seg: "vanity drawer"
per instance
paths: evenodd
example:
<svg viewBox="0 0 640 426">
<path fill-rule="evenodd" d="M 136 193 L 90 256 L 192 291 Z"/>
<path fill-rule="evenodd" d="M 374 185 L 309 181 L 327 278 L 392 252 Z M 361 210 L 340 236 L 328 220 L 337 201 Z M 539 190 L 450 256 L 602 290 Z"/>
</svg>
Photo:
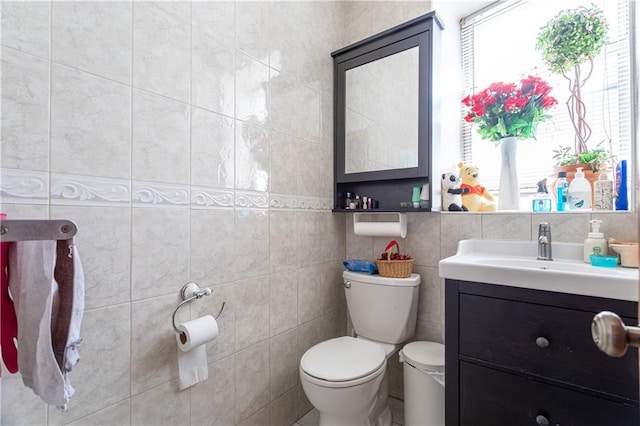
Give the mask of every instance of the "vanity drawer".
<svg viewBox="0 0 640 426">
<path fill-rule="evenodd" d="M 600 351 L 593 342 L 591 335 L 591 322 L 595 312 L 578 310 L 461 293 L 459 297 L 459 355 L 469 357 L 540 376 L 634 400 L 638 400 L 638 370 L 637 351 L 631 349 L 623 358 L 612 358 Z M 629 324 L 634 323 L 630 318 L 622 318 Z"/>
<path fill-rule="evenodd" d="M 628 405 L 555 386 L 522 376 L 502 372 L 468 362 L 460 362 L 460 381 L 465 384 L 460 386 L 460 411 L 459 424 L 472 426 L 531 425 L 543 424 L 569 426 L 612 425 L 621 426 L 638 424 L 638 408 L 632 405 Z"/>
</svg>

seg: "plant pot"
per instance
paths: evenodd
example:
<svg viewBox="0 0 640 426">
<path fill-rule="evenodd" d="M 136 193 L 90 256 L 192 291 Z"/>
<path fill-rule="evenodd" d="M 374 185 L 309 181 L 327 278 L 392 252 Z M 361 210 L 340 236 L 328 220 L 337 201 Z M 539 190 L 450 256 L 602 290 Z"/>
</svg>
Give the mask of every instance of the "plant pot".
<svg viewBox="0 0 640 426">
<path fill-rule="evenodd" d="M 589 164 L 572 164 L 574 165 L 558 166 L 554 167 L 553 175 L 547 179 L 547 188 L 553 195 L 554 202 L 556 201 L 557 193 L 555 190 L 555 183 L 557 179 L 558 172 L 563 171 L 567 173 L 567 182 L 570 184 L 573 179 L 578 168 L 582 167 L 585 178 L 590 184 L 592 191 L 592 205 L 594 205 L 593 194 L 594 183 L 599 179 L 600 172 L 595 173 L 589 168 Z"/>
</svg>

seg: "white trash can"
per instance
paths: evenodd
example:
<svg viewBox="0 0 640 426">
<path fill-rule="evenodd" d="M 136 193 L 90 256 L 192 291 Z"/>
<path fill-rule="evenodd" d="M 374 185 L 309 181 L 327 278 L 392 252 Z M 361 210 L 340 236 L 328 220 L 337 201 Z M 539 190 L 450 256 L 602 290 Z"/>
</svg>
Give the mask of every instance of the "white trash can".
<svg viewBox="0 0 640 426">
<path fill-rule="evenodd" d="M 445 348 L 443 344 L 432 342 L 419 341 L 406 344 L 399 353 L 400 362 L 404 364 L 403 368 L 404 386 L 404 426 L 445 426 L 445 410 L 444 371 Z"/>
</svg>

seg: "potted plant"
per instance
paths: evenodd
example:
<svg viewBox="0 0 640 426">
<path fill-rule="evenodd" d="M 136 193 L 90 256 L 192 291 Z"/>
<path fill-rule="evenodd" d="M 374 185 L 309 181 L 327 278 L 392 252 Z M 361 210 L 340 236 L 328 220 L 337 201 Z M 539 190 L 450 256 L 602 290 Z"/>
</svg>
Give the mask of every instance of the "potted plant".
<svg viewBox="0 0 640 426">
<path fill-rule="evenodd" d="M 499 188 L 499 201 L 498 209 L 503 210 L 517 210 L 519 206 L 519 189 L 515 159 L 518 139 L 535 139 L 535 132 L 539 123 L 551 117 L 546 111 L 557 104 L 557 100 L 549 94 L 553 88 L 539 77 L 529 76 L 516 83 L 505 83 L 501 82 L 493 83 L 486 88 L 475 94 L 464 97 L 461 102 L 468 108 L 468 112 L 464 118 L 466 122 L 478 124 L 477 131 L 482 137 L 500 145 L 502 160 Z"/>
<path fill-rule="evenodd" d="M 591 128 L 586 121 L 586 107 L 582 95 L 583 88 L 593 71 L 593 60 L 601 51 L 607 41 L 608 24 L 601 9 L 593 5 L 589 7 L 582 6 L 575 9 L 562 10 L 541 28 L 537 38 L 536 48 L 541 51 L 543 60 L 552 72 L 560 74 L 568 81 L 569 95 L 566 103 L 569 117 L 573 126 L 575 135 L 573 153 L 570 147 L 561 147 L 555 151 L 556 166 L 566 166 L 580 162 L 578 166 L 595 173 L 600 169 L 601 163 L 609 158 L 607 151 L 601 147 L 589 151 L 587 143 L 591 135 Z"/>
</svg>

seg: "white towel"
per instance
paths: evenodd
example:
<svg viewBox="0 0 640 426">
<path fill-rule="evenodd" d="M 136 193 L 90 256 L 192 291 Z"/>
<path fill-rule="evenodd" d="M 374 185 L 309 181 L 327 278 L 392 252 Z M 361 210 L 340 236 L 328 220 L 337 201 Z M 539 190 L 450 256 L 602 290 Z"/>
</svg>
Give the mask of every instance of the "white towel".
<svg viewBox="0 0 640 426">
<path fill-rule="evenodd" d="M 68 373 L 78 361 L 77 346 L 80 342 L 79 334 L 84 306 L 84 277 L 78 253 L 72 241 L 27 241 L 14 243 L 9 250 L 9 284 L 14 300 L 18 323 L 18 365 L 24 384 L 29 387 L 47 403 L 65 409 L 70 398 L 75 392 L 70 383 Z"/>
</svg>

